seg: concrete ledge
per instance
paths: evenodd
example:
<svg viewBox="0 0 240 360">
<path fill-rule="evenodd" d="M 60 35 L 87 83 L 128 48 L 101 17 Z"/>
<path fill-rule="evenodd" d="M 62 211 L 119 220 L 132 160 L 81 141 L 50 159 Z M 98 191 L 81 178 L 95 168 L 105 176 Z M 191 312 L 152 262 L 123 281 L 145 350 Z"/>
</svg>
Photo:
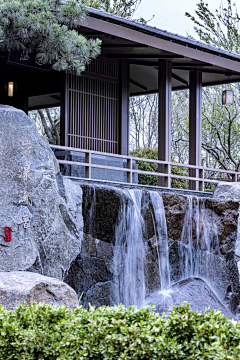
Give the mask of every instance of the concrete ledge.
<svg viewBox="0 0 240 360">
<path fill-rule="evenodd" d="M 122 182 L 101 180 L 90 179 L 80 178 L 78 177 L 66 176 L 70 179 L 74 181 L 82 183 L 99 185 L 106 185 L 123 188 L 134 189 L 141 189 L 141 190 L 165 192 L 178 195 L 183 195 L 188 196 L 188 195 L 205 198 L 212 198 L 214 193 L 210 192 L 201 192 L 197 191 L 180 189 L 176 189 L 161 187 L 150 186 L 146 185 L 134 184 L 130 184 L 126 182 Z"/>
</svg>

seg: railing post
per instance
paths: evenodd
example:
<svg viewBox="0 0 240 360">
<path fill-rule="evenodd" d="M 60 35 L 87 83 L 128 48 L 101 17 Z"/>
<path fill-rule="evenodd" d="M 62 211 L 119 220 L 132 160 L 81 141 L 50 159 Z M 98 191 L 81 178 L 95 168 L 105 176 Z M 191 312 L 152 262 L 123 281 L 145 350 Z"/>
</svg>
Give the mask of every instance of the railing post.
<svg viewBox="0 0 240 360">
<path fill-rule="evenodd" d="M 199 178 L 203 179 L 203 181 L 199 181 L 199 191 L 204 191 L 204 169 L 199 169 Z"/>
<path fill-rule="evenodd" d="M 168 164 L 167 167 L 167 176 L 168 174 L 167 179 L 167 187 L 170 188 L 171 188 L 171 175 L 170 177 L 171 173 L 171 164 Z"/>
<path fill-rule="evenodd" d="M 237 182 L 237 174 L 235 173 L 233 174 L 232 175 L 232 182 Z"/>
<path fill-rule="evenodd" d="M 127 183 L 133 184 L 132 183 L 132 159 L 127 159 L 127 169 L 131 170 L 127 172 Z"/>
<path fill-rule="evenodd" d="M 85 162 L 89 165 L 87 166 L 86 167 L 86 173 L 85 177 L 88 179 L 91 179 L 91 152 L 87 153 L 86 152 L 85 158 Z"/>
<path fill-rule="evenodd" d="M 199 181 L 197 180 L 192 180 L 193 183 L 194 181 L 195 186 L 194 187 L 196 191 L 199 191 Z M 200 169 L 196 168 L 195 173 L 195 177 L 198 178 L 199 178 L 199 170 Z"/>
</svg>

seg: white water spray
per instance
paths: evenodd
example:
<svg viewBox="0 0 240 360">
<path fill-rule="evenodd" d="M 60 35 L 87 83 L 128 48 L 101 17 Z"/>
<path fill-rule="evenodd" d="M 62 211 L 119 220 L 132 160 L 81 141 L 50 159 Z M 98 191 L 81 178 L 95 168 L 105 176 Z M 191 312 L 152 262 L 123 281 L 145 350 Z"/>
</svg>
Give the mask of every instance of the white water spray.
<svg viewBox="0 0 240 360">
<path fill-rule="evenodd" d="M 145 276 L 144 271 L 145 255 L 145 251 L 143 239 L 143 220 L 141 214 L 141 204 L 142 192 L 139 190 L 121 190 L 123 193 L 123 199 L 124 199 L 119 217 L 119 223 L 116 230 L 113 265 L 114 263 L 114 281 L 115 285 L 114 298 L 114 303 L 122 303 L 127 307 L 131 305 L 141 306 L 145 298 Z"/>
<path fill-rule="evenodd" d="M 193 277 L 199 277 L 205 280 L 210 286 L 213 282 L 213 258 L 215 249 L 218 249 L 218 236 L 216 227 L 212 218 L 205 208 L 205 203 L 204 199 L 194 198 L 190 196 L 188 198 L 188 207 L 185 216 L 180 245 L 179 249 L 180 251 L 180 264 L 181 280 Z"/>
<path fill-rule="evenodd" d="M 169 253 L 168 238 L 165 211 L 163 203 L 162 196 L 157 192 L 150 191 L 150 198 L 152 203 L 153 209 L 153 219 L 155 234 L 157 251 L 158 255 L 159 271 L 159 275 L 161 283 L 161 291 L 169 289 L 170 285 L 170 276 Z"/>
</svg>

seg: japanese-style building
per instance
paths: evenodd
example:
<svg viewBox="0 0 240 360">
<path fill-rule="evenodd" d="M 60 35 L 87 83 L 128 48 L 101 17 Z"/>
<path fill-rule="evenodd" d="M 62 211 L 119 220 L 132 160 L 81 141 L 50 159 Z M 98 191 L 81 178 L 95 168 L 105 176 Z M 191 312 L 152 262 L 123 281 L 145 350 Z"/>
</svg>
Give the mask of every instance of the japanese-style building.
<svg viewBox="0 0 240 360">
<path fill-rule="evenodd" d="M 201 165 L 202 101 L 202 87 L 240 81 L 240 55 L 220 49 L 140 23 L 122 18 L 102 11 L 88 9 L 88 15 L 84 26 L 79 27 L 79 32 L 88 38 L 98 38 L 102 40 L 102 54 L 92 62 L 80 77 L 52 71 L 48 67 L 35 63 L 33 54 L 28 58 L 17 52 L 9 54 L 2 54 L 0 59 L 1 73 L 0 91 L 2 103 L 14 106 L 27 112 L 31 110 L 59 106 L 61 107 L 61 147 L 85 150 L 86 177 L 91 177 L 91 154 L 87 151 L 111 154 L 127 160 L 127 181 L 132 183 L 132 175 L 139 172 L 132 165 L 132 160 L 129 156 L 129 96 L 159 93 L 158 137 L 159 169 L 159 185 L 169 187 L 171 178 L 171 91 L 189 88 L 189 171 L 190 189 L 203 191 L 204 177 L 204 169 Z M 17 91 L 11 98 L 7 95 L 6 86 L 10 81 L 17 85 Z M 237 181 L 238 173 L 231 172 L 233 181 Z"/>
</svg>

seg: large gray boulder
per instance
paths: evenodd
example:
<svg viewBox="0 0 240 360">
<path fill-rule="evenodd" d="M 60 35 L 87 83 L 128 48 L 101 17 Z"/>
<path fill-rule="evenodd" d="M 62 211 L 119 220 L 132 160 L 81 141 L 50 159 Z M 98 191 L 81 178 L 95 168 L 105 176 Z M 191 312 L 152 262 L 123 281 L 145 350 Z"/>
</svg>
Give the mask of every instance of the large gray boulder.
<svg viewBox="0 0 240 360">
<path fill-rule="evenodd" d="M 20 304 L 25 302 L 29 305 L 36 303 L 46 303 L 55 306 L 65 305 L 68 308 L 73 310 L 78 307 L 78 299 L 76 293 L 71 287 L 59 280 L 34 273 L 17 271 L 15 272 L 4 272 L 0 273 L 0 303 L 6 310 L 13 310 Z"/>
<path fill-rule="evenodd" d="M 220 200 L 226 200 L 224 201 L 231 199 L 231 200 L 240 201 L 240 183 L 238 182 L 230 183 L 232 182 L 222 182 L 217 185 L 217 187 L 214 192 L 213 197 L 214 198 Z"/>
<path fill-rule="evenodd" d="M 227 307 L 225 303 L 221 301 L 207 284 L 206 282 L 201 279 L 197 278 L 190 278 L 183 280 L 176 283 L 171 286 L 171 290 L 163 292 L 157 291 L 151 294 L 146 300 L 146 305 L 155 305 L 157 311 L 161 313 L 164 312 L 168 312 L 173 306 L 179 306 L 183 304 L 183 302 L 188 302 L 190 305 L 190 310 L 204 312 L 208 307 L 211 310 L 220 310 L 223 314 L 231 319 L 235 317 Z"/>
<path fill-rule="evenodd" d="M 83 224 L 81 207 L 82 203 L 82 191 L 79 185 L 61 177 L 58 164 L 54 155 L 48 144 L 38 133 L 35 122 L 22 111 L 6 106 L 0 106 L 0 222 L 0 271 L 13 271 L 17 270 L 37 272 L 49 276 L 62 279 L 68 271 L 72 262 L 80 252 L 83 233 Z M 5 226 L 12 227 L 12 241 L 6 243 L 4 232 Z"/>
</svg>

